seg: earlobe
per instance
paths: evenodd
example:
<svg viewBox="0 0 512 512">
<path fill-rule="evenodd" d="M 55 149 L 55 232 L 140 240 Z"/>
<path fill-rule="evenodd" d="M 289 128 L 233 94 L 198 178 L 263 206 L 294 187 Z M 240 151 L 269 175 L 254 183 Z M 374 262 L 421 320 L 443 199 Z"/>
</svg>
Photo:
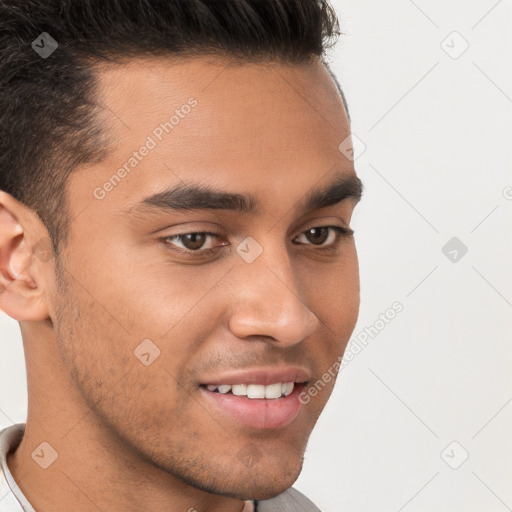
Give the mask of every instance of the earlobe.
<svg viewBox="0 0 512 512">
<path fill-rule="evenodd" d="M 19 322 L 25 321 L 30 322 L 34 322 L 47 321 L 49 314 L 47 307 L 40 294 L 26 295 L 24 287 L 16 280 L 3 289 L 4 285 L 0 284 L 0 309 L 13 319 Z"/>
<path fill-rule="evenodd" d="M 20 210 L 26 208 L 4 192 L 0 192 L 0 309 L 17 321 L 38 321 L 45 320 L 49 315 L 43 291 L 42 282 L 38 283 L 34 276 L 38 275 L 41 279 L 41 265 L 31 250 L 28 234 L 19 218 L 23 217 L 25 225 L 29 225 L 28 217 Z"/>
<path fill-rule="evenodd" d="M 0 309 L 17 321 L 41 321 L 46 319 L 49 314 L 43 294 L 43 290 L 36 282 L 31 274 L 31 262 L 34 258 L 30 254 L 25 252 L 21 255 L 18 254 L 26 250 L 23 243 L 19 242 L 18 247 L 11 251 L 4 247 L 0 247 L 0 257 L 1 261 L 0 268 Z"/>
</svg>

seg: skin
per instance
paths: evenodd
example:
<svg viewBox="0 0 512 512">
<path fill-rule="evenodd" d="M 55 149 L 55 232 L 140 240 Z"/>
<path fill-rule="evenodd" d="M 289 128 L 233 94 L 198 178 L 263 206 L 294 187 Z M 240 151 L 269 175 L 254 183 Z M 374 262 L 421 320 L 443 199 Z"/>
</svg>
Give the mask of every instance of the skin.
<svg viewBox="0 0 512 512">
<path fill-rule="evenodd" d="M 326 255 L 303 234 L 313 227 L 333 225 L 348 227 L 356 202 L 350 199 L 313 212 L 297 211 L 298 203 L 309 190 L 332 182 L 338 175 L 355 175 L 353 164 L 337 148 L 351 131 L 336 87 L 319 61 L 297 66 L 270 63 L 233 65 L 223 59 L 140 59 L 98 69 L 105 130 L 113 137 L 114 149 L 105 161 L 78 169 L 69 177 L 67 192 L 72 220 L 68 245 L 62 251 L 59 274 L 55 260 L 39 256 L 34 248 L 49 236 L 35 212 L 0 191 L 0 307 L 20 324 L 25 349 L 29 397 L 26 433 L 18 449 L 8 457 L 8 465 L 23 492 L 38 511 L 178 511 L 241 512 L 244 499 L 269 499 L 291 486 L 300 474 L 307 440 L 331 393 L 334 379 L 311 400 L 290 425 L 267 431 L 251 429 L 217 413 L 203 401 L 198 384 L 227 370 L 296 365 L 309 369 L 313 383 L 341 356 L 354 328 L 359 310 L 359 272 L 354 238 L 343 238 L 336 253 Z M 227 211 L 161 212 L 145 215 L 126 212 L 145 197 L 172 185 L 193 181 L 233 192 L 254 194 L 262 211 L 253 216 Z M 161 123 L 192 96 L 198 104 L 102 201 L 93 195 Z M 190 260 L 162 243 L 160 237 L 204 231 L 217 232 L 220 238 L 205 240 L 205 247 L 219 247 L 217 255 Z M 55 463 L 43 470 L 30 455 L 44 440 L 59 453 Z M 264 250 L 250 265 L 237 254 L 236 246 L 250 235 Z M 156 344 L 161 355 L 146 367 L 133 354 L 144 338 Z"/>
</svg>

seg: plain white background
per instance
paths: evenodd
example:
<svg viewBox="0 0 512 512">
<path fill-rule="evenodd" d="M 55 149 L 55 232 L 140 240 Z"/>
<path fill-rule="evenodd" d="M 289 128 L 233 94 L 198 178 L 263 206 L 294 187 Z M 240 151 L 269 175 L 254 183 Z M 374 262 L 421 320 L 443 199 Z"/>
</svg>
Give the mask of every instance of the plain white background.
<svg viewBox="0 0 512 512">
<path fill-rule="evenodd" d="M 333 3 L 340 17 L 343 34 L 331 60 L 347 96 L 356 140 L 356 169 L 366 188 L 353 220 L 360 262 L 362 299 L 360 316 L 352 339 L 367 331 L 396 300 L 404 310 L 377 332 L 341 371 L 337 386 L 310 440 L 303 472 L 295 486 L 310 497 L 323 512 L 372 511 L 500 512 L 512 509 L 512 380 L 510 376 L 512 365 L 512 160 L 511 0 L 387 0 L 338 0 Z M 22 347 L 18 324 L 0 312 L 0 428 L 26 419 L 26 388 Z"/>
</svg>

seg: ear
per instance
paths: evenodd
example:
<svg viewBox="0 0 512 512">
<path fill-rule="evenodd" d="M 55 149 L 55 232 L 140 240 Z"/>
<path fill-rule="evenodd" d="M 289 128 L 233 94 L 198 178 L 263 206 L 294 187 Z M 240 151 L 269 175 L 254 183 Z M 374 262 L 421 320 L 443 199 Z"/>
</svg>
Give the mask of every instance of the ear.
<svg viewBox="0 0 512 512">
<path fill-rule="evenodd" d="M 46 303 L 45 286 L 48 281 L 49 262 L 53 256 L 53 251 L 46 228 L 40 221 L 35 212 L 21 203 L 5 192 L 0 190 L 0 309 L 17 321 L 37 321 L 46 320 L 49 316 L 49 310 Z"/>
</svg>

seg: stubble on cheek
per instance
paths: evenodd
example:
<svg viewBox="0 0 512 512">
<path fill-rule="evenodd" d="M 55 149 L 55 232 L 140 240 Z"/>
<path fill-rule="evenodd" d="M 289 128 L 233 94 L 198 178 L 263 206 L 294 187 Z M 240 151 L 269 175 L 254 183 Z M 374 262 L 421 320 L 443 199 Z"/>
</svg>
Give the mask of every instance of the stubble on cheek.
<svg viewBox="0 0 512 512">
<path fill-rule="evenodd" d="M 190 426 L 190 413 L 194 408 L 192 392 L 184 386 L 184 375 L 174 376 L 167 372 L 159 360 L 150 366 L 145 366 L 134 356 L 133 351 L 138 342 L 118 325 L 98 303 L 68 281 L 66 290 L 61 290 L 57 301 L 55 331 L 57 347 L 72 384 L 85 404 L 84 409 L 90 408 L 95 417 L 94 424 L 104 428 L 105 433 L 115 438 L 128 448 L 136 451 L 140 457 L 169 470 L 172 465 L 171 459 L 183 457 L 193 452 L 188 445 L 200 439 L 200 432 Z"/>
</svg>

